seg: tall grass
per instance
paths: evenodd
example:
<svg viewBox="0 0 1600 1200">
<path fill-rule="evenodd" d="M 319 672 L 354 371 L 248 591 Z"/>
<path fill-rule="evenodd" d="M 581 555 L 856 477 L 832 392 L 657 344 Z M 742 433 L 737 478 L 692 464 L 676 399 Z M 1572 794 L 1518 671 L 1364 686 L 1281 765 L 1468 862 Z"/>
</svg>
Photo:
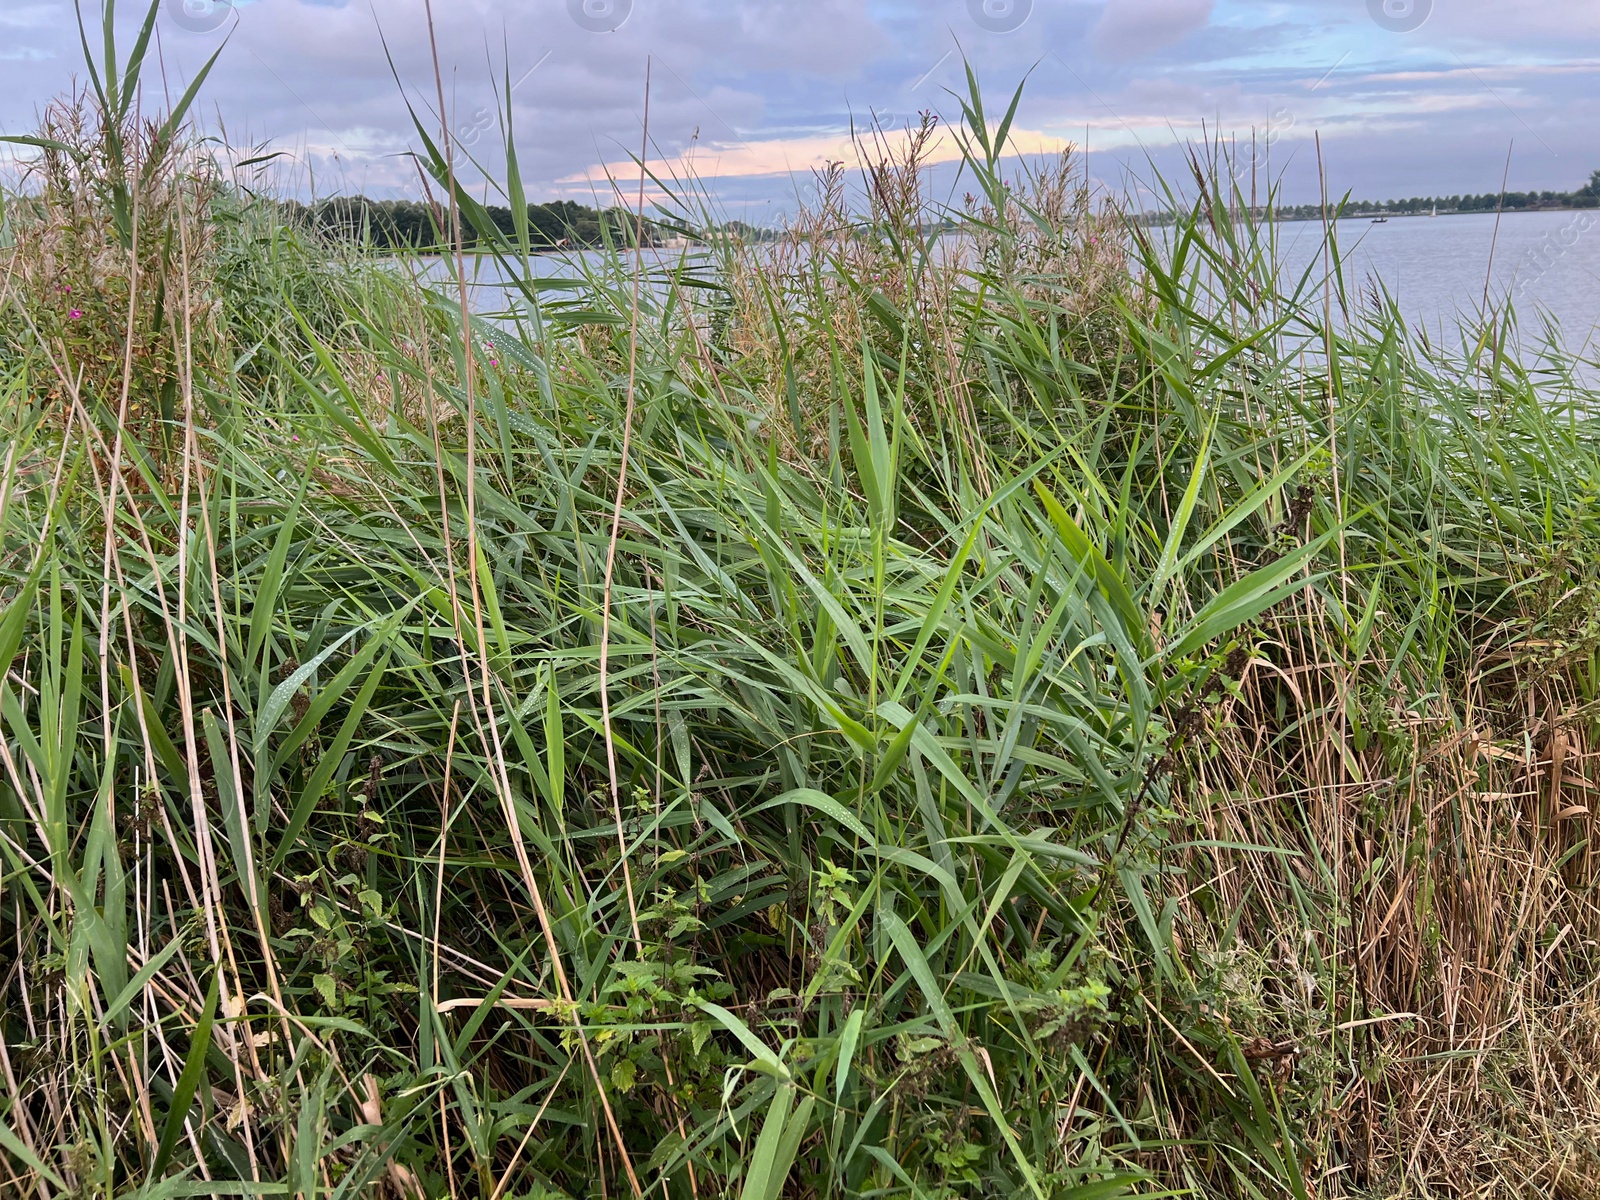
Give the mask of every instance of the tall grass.
<svg viewBox="0 0 1600 1200">
<path fill-rule="evenodd" d="M 933 244 L 918 141 L 864 140 L 871 206 L 853 214 L 838 176 L 781 244 L 749 252 L 728 241 L 635 287 L 636 259 L 616 246 L 578 284 L 543 281 L 523 233 L 497 243 L 512 311 L 492 322 L 376 259 L 344 260 L 216 181 L 192 146 L 139 173 L 105 156 L 8 202 L 0 400 L 0 728 L 0 1194 L 24 1196 L 1039 1196 L 1594 1196 L 1600 1041 L 1591 856 L 1600 483 L 1592 393 L 1568 369 L 1517 362 L 1510 313 L 1489 319 L 1454 356 L 1411 337 L 1395 305 L 1341 277 L 1281 278 L 1270 223 L 1201 164 L 1164 243 L 1127 228 L 1059 163 L 1006 177 L 1004 133 L 973 82 L 962 129 L 974 194 L 960 248 Z M 474 204 L 420 124 L 441 230 Z M 121 128 L 91 96 L 85 144 Z"/>
</svg>

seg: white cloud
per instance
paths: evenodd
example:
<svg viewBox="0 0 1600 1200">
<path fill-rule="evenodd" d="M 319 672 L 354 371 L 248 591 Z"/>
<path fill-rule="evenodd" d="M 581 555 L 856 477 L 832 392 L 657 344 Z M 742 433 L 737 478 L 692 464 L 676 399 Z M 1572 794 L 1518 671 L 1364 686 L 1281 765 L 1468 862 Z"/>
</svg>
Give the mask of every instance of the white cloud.
<svg viewBox="0 0 1600 1200">
<path fill-rule="evenodd" d="M 1110 0 L 1093 34 L 1095 45 L 1102 54 L 1117 60 L 1133 59 L 1173 46 L 1209 24 L 1215 0 Z"/>
<path fill-rule="evenodd" d="M 514 91 L 519 153 L 530 195 L 579 194 L 603 165 L 639 152 L 646 60 L 652 61 L 651 157 L 673 162 L 688 150 L 746 195 L 788 190 L 778 182 L 790 167 L 803 177 L 820 152 L 847 146 L 848 116 L 933 108 L 957 120 L 967 53 L 996 104 L 1033 68 L 1017 126 L 1079 140 L 1088 125 L 1097 150 L 1125 147 L 1130 164 L 1199 131 L 1244 136 L 1280 108 L 1292 114 L 1291 141 L 1317 131 L 1362 142 L 1339 157 L 1347 186 L 1379 192 L 1419 174 L 1426 189 L 1476 187 L 1475 147 L 1509 140 L 1531 149 L 1524 186 L 1573 186 L 1600 160 L 1600 134 L 1582 118 L 1600 49 L 1600 2 L 1589 0 L 1437 0 L 1429 23 L 1401 37 L 1374 26 L 1359 0 L 1037 0 L 1023 28 L 1002 36 L 975 29 L 965 0 L 632 0 L 631 16 L 615 33 L 590 34 L 567 17 L 567 0 L 434 0 L 435 26 L 452 126 L 497 175 L 494 85 L 540 64 Z M 196 117 L 242 146 L 266 141 L 293 153 L 301 174 L 285 185 L 304 189 L 314 167 L 317 191 L 395 188 L 416 177 L 402 152 L 417 140 L 383 49 L 385 38 L 408 98 L 431 127 L 437 105 L 423 0 L 254 0 L 239 10 L 232 38 L 196 109 Z M 0 133 L 28 132 L 45 103 L 84 78 L 71 0 L 0 0 Z M 158 24 L 161 70 L 145 74 L 147 108 L 181 89 L 224 36 L 186 32 L 164 12 Z M 121 0 L 126 46 L 143 4 Z"/>
<path fill-rule="evenodd" d="M 58 3 L 29 3 L 19 4 L 11 3 L 0 9 L 0 27 L 19 29 L 43 29 L 64 24 L 71 25 L 74 20 L 70 6 Z"/>
</svg>

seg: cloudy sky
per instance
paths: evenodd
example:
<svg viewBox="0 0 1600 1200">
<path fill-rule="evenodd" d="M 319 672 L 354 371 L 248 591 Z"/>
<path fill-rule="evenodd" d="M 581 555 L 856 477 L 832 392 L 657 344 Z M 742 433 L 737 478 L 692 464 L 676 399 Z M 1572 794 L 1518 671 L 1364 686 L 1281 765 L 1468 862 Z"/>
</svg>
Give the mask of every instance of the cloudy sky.
<svg viewBox="0 0 1600 1200">
<path fill-rule="evenodd" d="M 1136 193 L 1152 171 L 1178 172 L 1185 142 L 1220 134 L 1247 147 L 1254 133 L 1263 169 L 1281 177 L 1290 200 L 1315 199 L 1317 136 L 1333 190 L 1373 198 L 1498 190 L 1510 148 L 1512 189 L 1572 189 L 1600 167 L 1600 124 L 1594 117 L 1600 67 L 1600 0 L 434 0 L 433 16 L 451 125 L 459 143 L 497 175 L 496 89 L 510 87 L 523 175 L 531 198 L 608 196 L 607 169 L 624 176 L 640 146 L 649 61 L 651 158 L 662 171 L 691 168 L 715 190 L 729 215 L 760 221 L 791 208 L 822 162 L 852 159 L 848 128 L 876 112 L 893 127 L 925 108 L 958 120 L 965 57 L 997 109 L 1027 75 L 1013 140 L 1031 153 L 1087 144 L 1092 175 L 1118 194 Z M 163 0 L 158 27 L 162 73 L 146 72 L 146 106 L 178 92 L 209 55 L 227 40 L 202 102 L 201 121 L 235 147 L 282 150 L 275 187 L 320 193 L 414 194 L 407 98 L 428 121 L 439 119 L 424 0 Z M 83 77 L 73 0 L 0 0 L 0 133 L 27 133 L 44 105 Z M 120 0 L 129 43 L 146 0 Z M 81 0 L 87 17 L 98 21 L 99 0 Z"/>
</svg>

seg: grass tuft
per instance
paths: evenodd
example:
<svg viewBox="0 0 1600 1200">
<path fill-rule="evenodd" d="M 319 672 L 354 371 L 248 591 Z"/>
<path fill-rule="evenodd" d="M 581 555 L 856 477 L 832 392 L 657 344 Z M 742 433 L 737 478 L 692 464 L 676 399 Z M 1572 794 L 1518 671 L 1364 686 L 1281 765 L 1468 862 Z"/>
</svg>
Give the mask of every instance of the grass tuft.
<svg viewBox="0 0 1600 1200">
<path fill-rule="evenodd" d="M 546 280 L 525 231 L 500 234 L 489 251 L 512 286 L 492 319 L 423 283 L 425 263 L 327 243 L 225 180 L 173 117 L 136 119 L 141 43 L 45 120 L 35 185 L 6 198 L 0 372 L 0 1195 L 52 1197 L 714 1197 L 1515 1196 L 1600 1194 L 1600 1038 L 1592 861 L 1600 644 L 1600 400 L 1568 358 L 1518 359 L 1514 313 L 1488 314 L 1454 355 L 1412 334 L 1393 302 L 1342 273 L 1283 276 L 1272 213 L 1202 158 L 1152 230 L 1084 190 L 1070 158 L 1007 175 L 1005 133 L 973 87 L 963 108 L 971 202 L 949 213 L 922 190 L 929 124 L 902 143 L 862 133 L 863 209 L 841 169 L 778 241 L 743 245 L 688 185 L 669 219 L 706 237 L 681 259 L 610 245 L 573 281 Z M 441 200 L 486 230 L 422 125 L 419 158 Z"/>
</svg>

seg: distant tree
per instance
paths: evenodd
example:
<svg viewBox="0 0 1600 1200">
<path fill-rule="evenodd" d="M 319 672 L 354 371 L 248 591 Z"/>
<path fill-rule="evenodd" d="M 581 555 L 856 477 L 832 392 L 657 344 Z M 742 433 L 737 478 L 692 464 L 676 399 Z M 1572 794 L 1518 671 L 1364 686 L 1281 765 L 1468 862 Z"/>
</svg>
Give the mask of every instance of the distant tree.
<svg viewBox="0 0 1600 1200">
<path fill-rule="evenodd" d="M 285 213 L 331 240 L 371 245 L 380 248 L 434 251 L 448 242 L 448 231 L 439 227 L 444 215 L 419 202 L 342 196 L 325 199 L 308 206 L 292 201 L 283 202 Z M 595 210 L 568 200 L 527 206 L 530 244 L 535 251 L 562 248 L 593 248 L 609 242 L 620 245 L 630 245 L 637 235 L 637 221 L 626 208 Z M 468 247 L 482 247 L 496 233 L 513 240 L 517 226 L 511 209 L 490 204 L 485 210 L 493 229 L 478 229 L 463 219 L 464 241 Z M 660 236 L 656 222 L 644 221 L 645 244 L 655 244 Z"/>
<path fill-rule="evenodd" d="M 1600 198 L 1600 170 L 1595 170 L 1592 174 L 1589 183 L 1579 190 L 1577 195 L 1585 197 Z"/>
</svg>

